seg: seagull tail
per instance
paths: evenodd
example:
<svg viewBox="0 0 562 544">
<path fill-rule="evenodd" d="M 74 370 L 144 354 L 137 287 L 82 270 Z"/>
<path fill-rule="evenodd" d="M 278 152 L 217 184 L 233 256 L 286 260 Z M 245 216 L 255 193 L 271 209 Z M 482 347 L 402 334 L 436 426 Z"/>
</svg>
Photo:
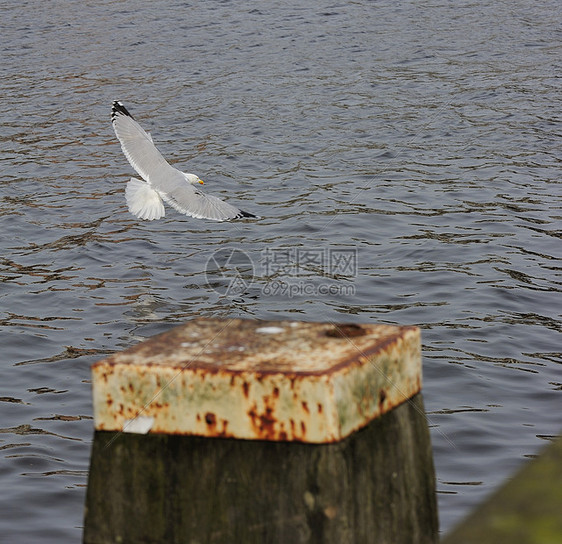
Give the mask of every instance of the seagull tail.
<svg viewBox="0 0 562 544">
<path fill-rule="evenodd" d="M 159 219 L 165 215 L 165 211 L 164 206 L 159 194 L 147 183 L 135 178 L 131 178 L 126 187 L 125 195 L 129 211 L 135 216 L 141 219 L 150 220 Z"/>
</svg>

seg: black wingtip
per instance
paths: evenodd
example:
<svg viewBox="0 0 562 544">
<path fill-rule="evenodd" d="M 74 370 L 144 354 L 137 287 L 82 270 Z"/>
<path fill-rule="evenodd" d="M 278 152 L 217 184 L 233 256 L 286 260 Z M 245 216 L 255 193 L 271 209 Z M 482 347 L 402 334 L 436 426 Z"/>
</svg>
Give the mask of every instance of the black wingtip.
<svg viewBox="0 0 562 544">
<path fill-rule="evenodd" d="M 130 117 L 134 119 L 133 117 L 125 107 L 122 102 L 116 100 L 116 101 L 113 102 L 112 107 L 111 120 L 114 121 L 117 115 L 124 115 Z"/>
<path fill-rule="evenodd" d="M 240 210 L 240 214 L 236 217 L 239 218 L 249 218 L 260 219 L 260 217 L 251 213 Z"/>
</svg>

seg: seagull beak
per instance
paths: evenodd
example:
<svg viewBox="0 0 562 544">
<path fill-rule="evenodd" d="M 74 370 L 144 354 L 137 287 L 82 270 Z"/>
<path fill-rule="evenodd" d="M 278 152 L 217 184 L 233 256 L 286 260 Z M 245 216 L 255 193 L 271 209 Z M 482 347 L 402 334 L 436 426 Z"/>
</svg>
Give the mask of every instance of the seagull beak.
<svg viewBox="0 0 562 544">
<path fill-rule="evenodd" d="M 200 179 L 198 180 L 199 184 L 203 185 L 205 183 Z"/>
</svg>

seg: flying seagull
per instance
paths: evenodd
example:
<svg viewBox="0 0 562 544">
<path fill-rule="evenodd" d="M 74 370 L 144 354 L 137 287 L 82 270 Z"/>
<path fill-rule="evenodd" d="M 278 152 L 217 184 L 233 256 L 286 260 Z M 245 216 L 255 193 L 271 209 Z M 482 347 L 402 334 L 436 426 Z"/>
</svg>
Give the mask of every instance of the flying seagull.
<svg viewBox="0 0 562 544">
<path fill-rule="evenodd" d="M 112 125 L 126 157 L 134 169 L 143 179 L 131 178 L 126 187 L 125 195 L 129 211 L 138 218 L 149 220 L 162 218 L 166 214 L 162 199 L 180 212 L 193 217 L 222 221 L 243 218 L 258 218 L 254 214 L 245 212 L 214 196 L 205 194 L 196 185 L 204 183 L 198 176 L 180 171 L 169 164 L 154 145 L 152 138 L 136 121 L 120 101 L 114 101 L 112 107 Z"/>
</svg>

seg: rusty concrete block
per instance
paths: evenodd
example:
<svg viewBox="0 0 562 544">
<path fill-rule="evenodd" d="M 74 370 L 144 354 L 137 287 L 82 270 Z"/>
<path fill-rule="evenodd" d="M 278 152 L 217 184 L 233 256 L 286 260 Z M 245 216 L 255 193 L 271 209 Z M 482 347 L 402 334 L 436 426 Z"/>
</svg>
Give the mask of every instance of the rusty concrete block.
<svg viewBox="0 0 562 544">
<path fill-rule="evenodd" d="M 95 429 L 142 433 L 160 433 L 261 440 L 319 443 L 336 442 L 418 393 L 421 388 L 421 353 L 420 330 L 416 327 L 364 324 L 335 325 L 331 323 L 277 322 L 237 319 L 201 319 L 189 322 L 98 362 L 92 366 Z"/>
</svg>

